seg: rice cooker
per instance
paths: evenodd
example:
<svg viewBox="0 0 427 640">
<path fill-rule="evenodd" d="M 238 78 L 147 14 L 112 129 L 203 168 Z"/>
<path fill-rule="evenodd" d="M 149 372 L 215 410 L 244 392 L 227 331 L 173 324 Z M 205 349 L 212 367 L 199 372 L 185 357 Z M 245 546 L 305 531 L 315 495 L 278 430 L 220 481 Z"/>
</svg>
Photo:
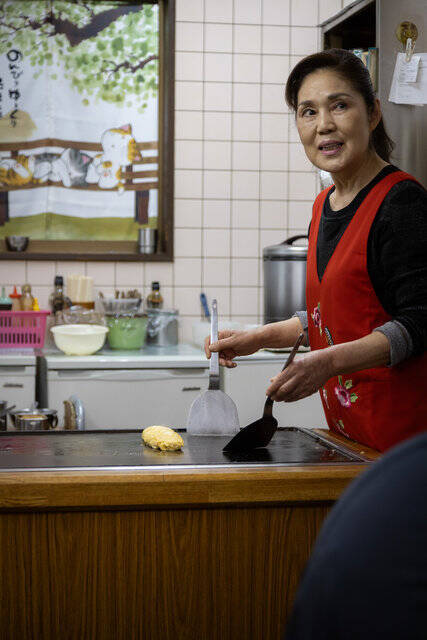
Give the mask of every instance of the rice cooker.
<svg viewBox="0 0 427 640">
<path fill-rule="evenodd" d="M 265 247 L 263 251 L 264 293 L 264 323 L 269 323 L 284 320 L 293 316 L 295 312 L 306 309 L 305 291 L 308 235 L 297 235 L 291 237 L 279 244 Z M 295 242 L 305 240 L 303 244 Z"/>
</svg>

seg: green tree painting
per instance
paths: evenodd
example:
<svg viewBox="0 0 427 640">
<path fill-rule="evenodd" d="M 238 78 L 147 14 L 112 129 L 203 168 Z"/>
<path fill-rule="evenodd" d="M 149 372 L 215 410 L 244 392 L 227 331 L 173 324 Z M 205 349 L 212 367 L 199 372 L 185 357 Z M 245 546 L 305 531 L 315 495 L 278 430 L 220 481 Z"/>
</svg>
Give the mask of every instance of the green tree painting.
<svg viewBox="0 0 427 640">
<path fill-rule="evenodd" d="M 24 56 L 30 58 L 36 77 L 49 71 L 52 79 L 56 78 L 55 68 L 58 61 L 62 61 L 65 69 L 65 77 L 81 95 L 84 104 L 101 101 L 130 106 L 137 104 L 141 113 L 146 108 L 148 96 L 158 94 L 158 30 L 157 13 L 151 4 L 133 3 L 116 1 L 48 0 L 3 0 L 0 4 L 0 55 L 8 51 L 12 46 L 20 49 Z"/>
</svg>

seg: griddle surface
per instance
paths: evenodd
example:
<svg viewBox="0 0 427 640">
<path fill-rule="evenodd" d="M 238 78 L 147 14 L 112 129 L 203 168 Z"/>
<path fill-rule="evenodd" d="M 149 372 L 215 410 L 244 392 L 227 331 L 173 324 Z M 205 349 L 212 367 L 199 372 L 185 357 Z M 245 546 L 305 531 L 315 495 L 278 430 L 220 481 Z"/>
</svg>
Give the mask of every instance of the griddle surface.
<svg viewBox="0 0 427 640">
<path fill-rule="evenodd" d="M 226 454 L 221 451 L 230 438 L 222 436 L 188 436 L 184 431 L 180 431 L 184 441 L 183 451 L 173 452 L 162 452 L 151 449 L 144 445 L 141 438 L 141 430 L 119 430 L 85 431 L 0 433 L 0 471 L 28 470 L 112 468 L 183 467 L 237 466 L 299 464 L 325 464 L 362 463 L 362 459 L 334 448 L 317 437 L 295 427 L 278 430 L 267 448 L 239 454 Z"/>
</svg>

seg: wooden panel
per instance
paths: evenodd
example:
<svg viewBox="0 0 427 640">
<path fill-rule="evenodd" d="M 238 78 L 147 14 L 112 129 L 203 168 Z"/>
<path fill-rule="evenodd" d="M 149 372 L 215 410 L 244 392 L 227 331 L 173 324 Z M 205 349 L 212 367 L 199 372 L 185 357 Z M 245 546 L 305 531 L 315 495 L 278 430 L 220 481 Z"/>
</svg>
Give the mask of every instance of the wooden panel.
<svg viewBox="0 0 427 640">
<path fill-rule="evenodd" d="M 0 573 L 2 636 L 11 640 L 56 639 L 60 637 L 79 640 L 152 640 L 229 639 L 272 640 L 281 638 L 285 622 L 293 600 L 299 578 L 329 505 L 261 508 L 95 512 L 4 514 L 0 515 Z"/>
</svg>

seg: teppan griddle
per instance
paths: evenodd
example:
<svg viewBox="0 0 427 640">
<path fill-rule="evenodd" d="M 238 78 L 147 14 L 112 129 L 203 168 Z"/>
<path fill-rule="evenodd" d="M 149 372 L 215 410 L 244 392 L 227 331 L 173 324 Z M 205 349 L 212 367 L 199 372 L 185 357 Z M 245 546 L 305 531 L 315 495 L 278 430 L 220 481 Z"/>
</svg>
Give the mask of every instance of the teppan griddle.
<svg viewBox="0 0 427 640">
<path fill-rule="evenodd" d="M 307 429 L 295 427 L 279 428 L 268 447 L 240 453 L 226 453 L 222 451 L 230 436 L 188 436 L 184 430 L 178 430 L 184 441 L 183 451 L 163 452 L 147 448 L 141 440 L 141 429 L 126 430 L 20 432 L 0 432 L 0 471 L 115 470 L 128 470 L 185 468 L 240 467 L 278 466 L 307 464 L 312 465 L 365 464 L 369 461 L 358 455 L 330 442 Z"/>
</svg>

